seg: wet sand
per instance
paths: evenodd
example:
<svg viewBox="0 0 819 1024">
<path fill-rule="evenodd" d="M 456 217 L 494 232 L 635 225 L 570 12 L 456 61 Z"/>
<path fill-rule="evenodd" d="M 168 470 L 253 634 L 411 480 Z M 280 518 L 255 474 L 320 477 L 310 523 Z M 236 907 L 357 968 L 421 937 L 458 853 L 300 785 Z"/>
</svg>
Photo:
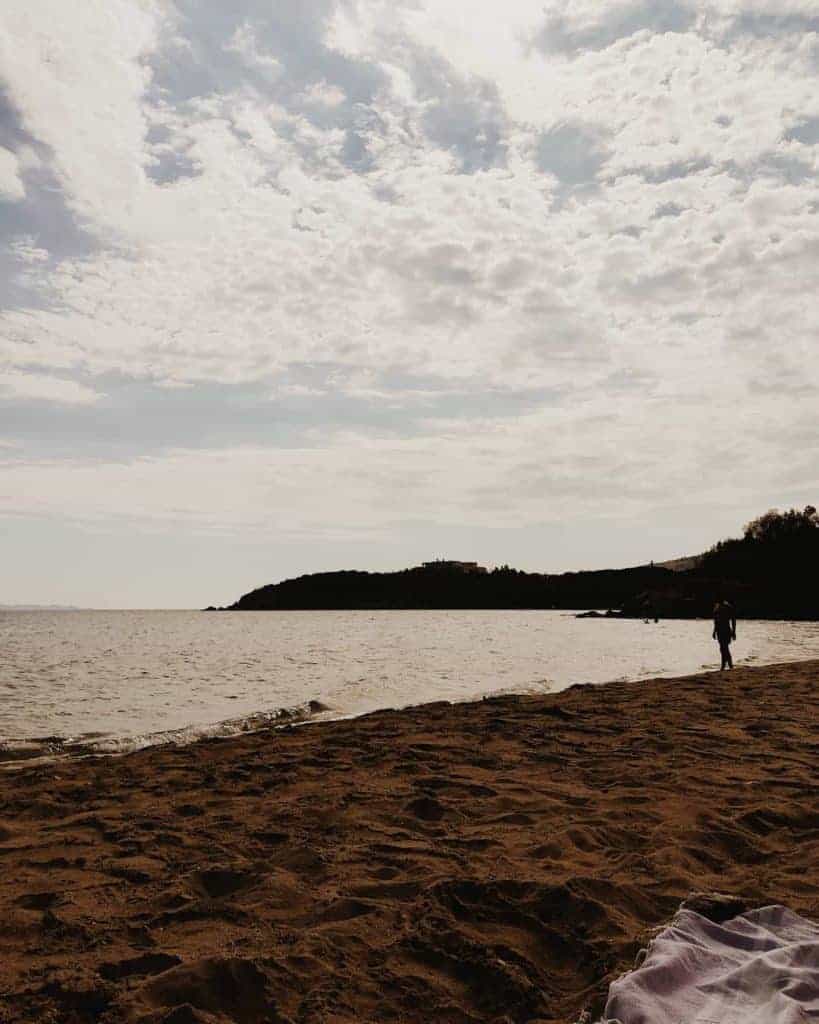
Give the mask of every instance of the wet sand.
<svg viewBox="0 0 819 1024">
<path fill-rule="evenodd" d="M 584 1007 L 598 1009 L 610 980 L 629 967 L 652 928 L 667 920 L 690 891 L 717 890 L 753 903 L 779 902 L 819 920 L 819 661 L 652 681 L 573 688 L 551 697 L 506 697 L 453 706 L 444 703 L 117 757 L 30 766 L 0 775 L 0 896 L 0 1021 L 261 1024 L 265 1022 L 572 1022 Z"/>
</svg>

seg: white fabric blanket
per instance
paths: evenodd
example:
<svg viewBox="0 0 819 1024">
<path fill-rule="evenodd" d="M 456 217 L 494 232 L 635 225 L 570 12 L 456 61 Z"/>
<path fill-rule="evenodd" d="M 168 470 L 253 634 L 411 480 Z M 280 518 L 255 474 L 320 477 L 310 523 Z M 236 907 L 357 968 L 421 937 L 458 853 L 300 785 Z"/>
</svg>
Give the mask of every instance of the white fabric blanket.
<svg viewBox="0 0 819 1024">
<path fill-rule="evenodd" d="M 802 1024 L 819 1021 L 819 926 L 778 905 L 749 911 L 718 925 L 690 909 L 681 909 L 671 924 L 652 941 L 642 965 L 611 984 L 603 1020 L 632 1024 Z"/>
</svg>

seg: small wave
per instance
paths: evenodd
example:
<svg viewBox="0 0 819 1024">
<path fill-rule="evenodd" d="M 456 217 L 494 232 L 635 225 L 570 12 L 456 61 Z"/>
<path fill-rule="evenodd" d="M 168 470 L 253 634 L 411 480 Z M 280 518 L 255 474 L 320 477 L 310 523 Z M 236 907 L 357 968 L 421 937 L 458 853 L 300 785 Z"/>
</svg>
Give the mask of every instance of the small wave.
<svg viewBox="0 0 819 1024">
<path fill-rule="evenodd" d="M 37 760 L 46 761 L 102 755 L 120 755 L 155 746 L 172 745 L 186 745 L 202 739 L 221 737 L 227 738 L 268 728 L 277 728 L 304 723 L 330 713 L 332 709 L 318 700 L 311 700 L 297 706 L 270 710 L 204 725 L 193 725 L 177 729 L 130 736 L 116 736 L 96 732 L 74 737 L 48 736 L 15 741 L 11 740 L 0 741 L 0 765 L 9 768 Z"/>
<path fill-rule="evenodd" d="M 549 679 L 542 679 L 528 685 L 519 685 L 489 690 L 479 696 L 481 700 L 511 696 L 540 696 L 553 692 L 554 684 Z M 454 703 L 469 703 L 476 700 L 476 696 L 467 696 Z"/>
</svg>

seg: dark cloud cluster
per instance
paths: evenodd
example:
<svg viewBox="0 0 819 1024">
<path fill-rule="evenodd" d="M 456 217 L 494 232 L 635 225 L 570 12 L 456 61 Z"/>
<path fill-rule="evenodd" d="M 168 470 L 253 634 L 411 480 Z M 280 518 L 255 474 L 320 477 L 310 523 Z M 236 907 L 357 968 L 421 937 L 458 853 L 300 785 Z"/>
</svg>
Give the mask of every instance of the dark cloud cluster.
<svg viewBox="0 0 819 1024">
<path fill-rule="evenodd" d="M 597 126 L 576 121 L 561 123 L 542 133 L 538 141 L 536 151 L 536 163 L 540 170 L 553 174 L 566 186 L 586 186 L 594 184 L 608 156 L 606 133 Z"/>
<path fill-rule="evenodd" d="M 21 114 L 0 82 L 0 146 L 15 154 L 29 153 L 20 174 L 26 194 L 23 198 L 4 201 L 0 196 L 0 237 L 8 242 L 0 247 L 0 309 L 21 308 L 45 305 L 50 296 L 26 278 L 27 264 L 17 248 L 8 243 L 21 242 L 25 247 L 39 250 L 45 265 L 41 267 L 38 277 L 67 258 L 78 259 L 92 252 L 97 246 L 92 230 L 81 222 L 68 203 L 61 181 L 53 166 L 53 154 L 48 146 L 27 131 Z"/>
<path fill-rule="evenodd" d="M 336 0 L 311 0 L 305 3 L 273 4 L 259 0 L 243 0 L 227 5 L 203 5 L 193 0 L 178 0 L 176 32 L 150 60 L 152 83 L 151 95 L 158 106 L 184 113 L 185 106 L 210 97 L 223 97 L 249 91 L 265 102 L 278 104 L 288 113 L 303 118 L 320 130 L 337 129 L 345 134 L 339 157 L 350 170 L 360 173 L 368 168 L 367 135 L 376 116 L 371 104 L 389 82 L 380 66 L 342 54 L 324 43 L 327 24 L 337 5 Z M 309 90 L 317 85 L 338 89 L 338 102 L 326 105 L 312 101 Z"/>
<path fill-rule="evenodd" d="M 572 56 L 585 51 L 597 51 L 605 49 L 618 41 L 643 31 L 652 33 L 685 32 L 692 28 L 696 21 L 696 8 L 679 0 L 634 0 L 628 3 L 603 6 L 585 24 L 578 24 L 577 20 L 566 13 L 552 13 L 532 39 L 532 45 L 545 54 L 562 54 Z"/>
</svg>

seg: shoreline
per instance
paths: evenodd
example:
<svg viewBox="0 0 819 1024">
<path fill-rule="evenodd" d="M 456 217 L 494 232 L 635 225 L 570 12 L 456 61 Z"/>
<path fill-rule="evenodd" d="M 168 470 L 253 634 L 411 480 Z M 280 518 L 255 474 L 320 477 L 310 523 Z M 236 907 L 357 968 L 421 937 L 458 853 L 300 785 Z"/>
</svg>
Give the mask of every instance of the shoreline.
<svg viewBox="0 0 819 1024">
<path fill-rule="evenodd" d="M 819 918 L 819 819 L 815 807 L 819 745 L 819 660 L 668 678 L 573 686 L 546 696 L 498 696 L 455 704 L 439 702 L 339 719 L 314 721 L 128 753 L 21 766 L 0 776 L 0 852 L 4 865 L 0 1017 L 13 1022 L 56 1020 L 190 1024 L 286 1022 L 440 1021 L 463 1024 L 480 1021 L 573 1022 L 584 1008 L 597 1009 L 610 981 L 628 968 L 650 930 L 666 921 L 692 890 L 717 890 L 754 902 L 782 902 L 808 918 Z"/>
<path fill-rule="evenodd" d="M 14 772 L 26 765 L 61 763 L 85 758 L 125 756 L 138 751 L 168 746 L 184 746 L 211 738 L 231 738 L 269 728 L 278 728 L 287 725 L 353 719 L 382 710 L 403 710 L 442 700 L 454 703 L 471 703 L 495 696 L 543 696 L 561 694 L 574 683 L 550 678 L 456 696 L 431 695 L 417 704 L 388 704 L 349 708 L 327 702 L 333 699 L 320 694 L 311 698 L 265 709 L 249 709 L 245 713 L 136 734 L 92 731 L 65 735 L 53 734 L 24 737 L 0 737 L 0 772 Z M 625 673 L 612 679 L 589 679 L 588 685 L 607 686 L 614 682 L 643 682 L 711 671 L 717 668 L 717 658 L 710 664 L 655 666 L 652 671 L 644 667 L 636 673 Z M 778 665 L 779 661 L 760 661 L 756 653 L 739 659 L 736 667 L 761 667 Z M 818 647 L 798 661 L 819 659 Z M 567 617 L 584 620 L 590 617 L 588 613 L 571 613 Z M 592 615 L 593 618 L 622 621 L 619 616 Z M 744 626 L 755 625 L 764 620 L 745 620 Z"/>
<path fill-rule="evenodd" d="M 329 720 L 323 716 L 333 710 L 318 700 L 312 699 L 299 706 L 281 708 L 268 712 L 252 712 L 240 719 L 227 719 L 199 727 L 199 732 L 191 732 L 198 727 L 184 727 L 152 734 L 144 738 L 146 742 L 130 737 L 103 736 L 98 746 L 83 737 L 73 738 L 52 737 L 19 741 L 17 746 L 8 745 L 8 741 L 0 741 L 0 772 L 17 770 L 29 764 L 56 765 L 91 758 L 112 758 L 128 756 L 143 751 L 172 747 L 184 747 L 210 739 L 230 739 L 262 731 L 281 728 L 290 725 Z M 107 747 L 102 744 L 121 744 Z"/>
</svg>

